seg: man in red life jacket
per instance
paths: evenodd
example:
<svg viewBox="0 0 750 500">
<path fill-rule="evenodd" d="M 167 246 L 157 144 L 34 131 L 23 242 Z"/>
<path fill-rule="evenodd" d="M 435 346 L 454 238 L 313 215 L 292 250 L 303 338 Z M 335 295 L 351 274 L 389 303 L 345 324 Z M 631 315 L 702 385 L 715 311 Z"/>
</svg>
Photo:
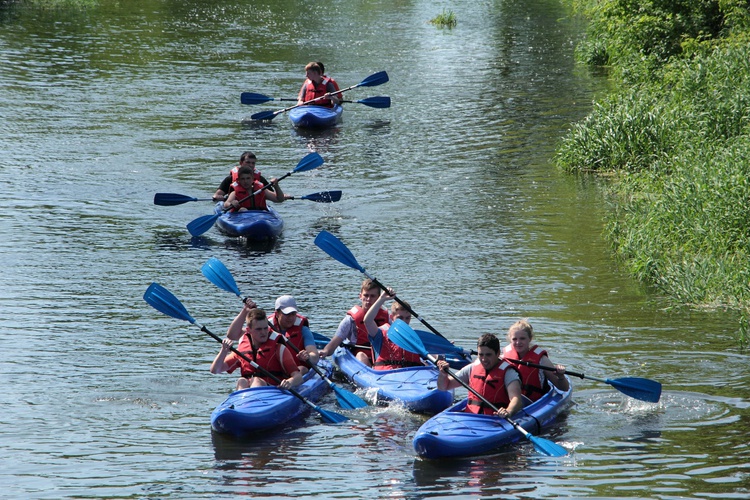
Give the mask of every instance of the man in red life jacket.
<svg viewBox="0 0 750 500">
<path fill-rule="evenodd" d="M 244 151 L 241 156 L 239 163 L 232 168 L 227 176 L 224 178 L 219 187 L 213 196 L 213 201 L 225 201 L 229 193 L 233 190 L 231 186 L 233 183 L 238 181 L 238 176 L 239 168 L 243 166 L 251 166 L 254 170 L 255 178 L 265 185 L 269 182 L 264 178 L 259 170 L 255 169 L 257 160 L 256 155 L 251 151 Z"/>
<path fill-rule="evenodd" d="M 359 298 L 362 306 L 357 305 L 353 306 L 341 322 L 333 338 L 319 353 L 321 358 L 331 355 L 336 348 L 347 339 L 350 344 L 355 344 L 351 351 L 356 354 L 357 359 L 369 366 L 371 362 L 371 353 L 369 337 L 364 321 L 365 315 L 377 300 L 379 295 L 379 287 L 370 279 L 365 279 L 362 283 Z M 377 310 L 375 321 L 378 326 L 388 323 L 388 311 L 380 306 Z"/>
<path fill-rule="evenodd" d="M 281 341 L 296 353 L 298 368 L 303 375 L 309 371 L 309 363 L 318 364 L 319 356 L 313 334 L 309 327 L 308 318 L 298 313 L 296 301 L 292 295 L 283 295 L 276 299 L 274 314 L 268 317 L 269 323 L 273 331 L 284 337 Z"/>
<path fill-rule="evenodd" d="M 508 337 L 509 344 L 503 349 L 503 358 L 514 364 L 520 375 L 523 395 L 533 401 L 540 399 L 549 389 L 548 383 L 552 384 L 560 390 L 566 392 L 569 388 L 569 383 L 565 375 L 565 367 L 561 365 L 554 365 L 549 358 L 546 350 L 531 344 L 533 337 L 533 328 L 527 320 L 519 320 L 508 329 Z M 521 360 L 554 368 L 554 372 L 527 366 L 512 361 Z"/>
<path fill-rule="evenodd" d="M 500 356 L 500 343 L 496 336 L 491 334 L 484 334 L 479 339 L 477 345 L 478 356 L 476 360 L 454 374 L 457 378 L 467 384 L 491 403 L 498 411 L 494 410 L 470 391 L 468 395 L 468 403 L 465 411 L 480 414 L 496 414 L 501 417 L 510 417 L 523 408 L 521 385 L 518 372 L 511 364 L 502 360 Z M 450 366 L 448 362 L 441 360 L 437 362 L 439 371 L 437 386 L 441 390 L 449 390 L 462 385 L 447 372 Z"/>
<path fill-rule="evenodd" d="M 278 203 L 283 203 L 285 196 L 278 183 L 276 178 L 271 179 L 271 185 L 275 188 L 275 192 L 268 189 L 261 189 L 264 185 L 260 181 L 255 179 L 254 169 L 249 166 L 243 166 L 239 169 L 238 176 L 238 181 L 232 184 L 233 191 L 229 195 L 227 199 L 224 203 L 224 209 L 230 209 L 234 212 L 241 212 L 249 210 L 267 210 L 266 200 L 268 200 Z M 256 195 L 254 193 L 260 190 Z"/>
<path fill-rule="evenodd" d="M 372 349 L 372 367 L 377 370 L 388 370 L 414 366 L 422 366 L 423 362 L 418 354 L 404 350 L 389 339 L 387 334 L 390 324 L 378 326 L 375 321 L 377 312 L 382 308 L 385 301 L 395 297 L 395 291 L 390 288 L 386 291 L 382 291 L 378 299 L 367 312 L 364 317 L 364 323 L 367 329 Z M 389 316 L 389 324 L 398 319 L 410 324 L 411 314 L 406 308 L 394 300 Z"/>
<path fill-rule="evenodd" d="M 302 104 L 317 98 L 331 94 L 323 99 L 319 99 L 308 104 L 328 107 L 332 107 L 341 102 L 340 93 L 337 93 L 338 89 L 329 78 L 325 78 L 322 70 L 320 66 L 317 62 L 311 62 L 306 65 L 305 69 L 306 79 L 301 88 L 298 95 L 298 104 Z"/>
<path fill-rule="evenodd" d="M 236 390 L 252 387 L 259 387 L 278 384 L 275 380 L 253 366 L 246 360 L 231 351 L 233 339 L 240 339 L 238 350 L 248 358 L 281 381 L 278 386 L 285 389 L 293 388 L 303 383 L 302 376 L 298 369 L 296 360 L 291 351 L 270 336 L 271 332 L 265 312 L 261 309 L 251 308 L 246 304 L 231 324 L 227 332 L 227 336 L 222 342 L 222 347 L 212 363 L 210 371 L 215 374 L 226 372 L 232 373 L 237 367 L 241 367 L 241 378 L 237 381 Z"/>
</svg>

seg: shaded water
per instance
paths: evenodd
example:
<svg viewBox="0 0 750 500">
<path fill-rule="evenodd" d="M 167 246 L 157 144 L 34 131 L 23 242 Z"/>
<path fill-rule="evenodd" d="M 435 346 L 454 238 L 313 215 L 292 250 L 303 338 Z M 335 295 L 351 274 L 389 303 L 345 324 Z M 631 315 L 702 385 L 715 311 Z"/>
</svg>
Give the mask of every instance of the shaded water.
<svg viewBox="0 0 750 500">
<path fill-rule="evenodd" d="M 747 497 L 749 480 L 747 357 L 736 352 L 736 318 L 721 313 L 665 312 L 665 304 L 620 274 L 601 239 L 603 206 L 595 183 L 563 176 L 550 163 L 555 143 L 572 121 L 580 119 L 607 84 L 573 65 L 572 50 L 582 30 L 555 1 L 450 3 L 460 23 L 454 30 L 440 30 L 427 23 L 444 5 L 418 1 L 318 2 L 309 1 L 183 2 L 139 0 L 74 11 L 0 10 L 0 258 L 4 274 L 0 293 L 1 495 L 11 497 L 222 497 L 261 494 L 278 498 L 317 495 L 330 498 L 551 497 Z M 629 400 L 606 385 L 574 379 L 576 404 L 559 425 L 544 435 L 574 450 L 564 460 L 541 457 L 526 443 L 488 457 L 435 463 L 415 459 L 410 440 L 425 417 L 394 408 L 372 408 L 350 413 L 351 425 L 329 426 L 312 414 L 299 428 L 243 443 L 210 434 L 209 413 L 230 390 L 234 378 L 207 373 L 218 346 L 194 326 L 158 314 L 140 298 L 151 280 L 170 288 L 198 321 L 220 335 L 238 309 L 238 300 L 207 282 L 198 269 L 210 256 L 221 259 L 245 293 L 269 308 L 278 294 L 293 293 L 315 329 L 328 335 L 355 300 L 362 275 L 330 259 L 311 242 L 323 228 L 339 236 L 364 266 L 445 335 L 468 347 L 484 331 L 503 332 L 517 317 L 529 317 L 555 361 L 597 377 L 641 376 L 662 381 L 665 393 L 657 406 Z M 333 206 L 291 200 L 278 207 L 287 224 L 282 238 L 271 248 L 249 246 L 213 231 L 191 240 L 184 224 L 211 211 L 210 203 L 160 207 L 151 204 L 155 191 L 208 197 L 244 149 L 254 150 L 267 177 L 288 172 L 309 151 L 316 150 L 327 160 L 322 168 L 285 179 L 285 190 L 296 195 L 341 188 L 345 197 Z M 394 106 L 384 111 L 348 104 L 342 126 L 315 134 L 295 131 L 283 115 L 262 126 L 243 121 L 254 112 L 283 106 L 240 106 L 240 91 L 293 98 L 301 82 L 304 63 L 320 58 L 344 88 L 384 69 L 392 80 L 384 86 L 351 90 L 350 99 L 389 94 Z M 335 409 L 335 397 L 327 396 L 322 405 Z"/>
</svg>

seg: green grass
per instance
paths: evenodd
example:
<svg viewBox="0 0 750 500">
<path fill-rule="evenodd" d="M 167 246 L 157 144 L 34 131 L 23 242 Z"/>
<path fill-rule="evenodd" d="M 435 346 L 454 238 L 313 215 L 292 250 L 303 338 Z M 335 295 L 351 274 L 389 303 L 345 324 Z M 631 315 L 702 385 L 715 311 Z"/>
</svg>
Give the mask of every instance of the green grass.
<svg viewBox="0 0 750 500">
<path fill-rule="evenodd" d="M 441 28 L 452 28 L 456 26 L 457 20 L 455 14 L 452 10 L 447 10 L 444 8 L 441 14 L 430 20 L 429 22 Z"/>
</svg>

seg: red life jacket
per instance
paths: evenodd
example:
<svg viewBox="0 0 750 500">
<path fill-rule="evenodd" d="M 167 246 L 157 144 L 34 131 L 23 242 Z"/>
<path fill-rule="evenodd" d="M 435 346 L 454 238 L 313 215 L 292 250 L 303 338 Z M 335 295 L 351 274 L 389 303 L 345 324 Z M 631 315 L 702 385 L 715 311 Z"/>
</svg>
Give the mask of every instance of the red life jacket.
<svg viewBox="0 0 750 500">
<path fill-rule="evenodd" d="M 331 83 L 330 79 L 324 78 L 320 84 L 315 84 L 312 80 L 307 79 L 304 84 L 304 90 L 302 94 L 302 98 L 303 102 L 306 102 L 325 95 L 325 94 L 329 93 L 329 89 L 328 84 Z M 332 108 L 333 104 L 331 100 L 327 98 L 321 99 L 310 104 Z M 335 91 L 336 90 L 331 84 L 331 86 Z"/>
<path fill-rule="evenodd" d="M 264 186 L 260 181 L 255 180 L 252 187 L 253 191 L 249 191 L 242 187 L 238 182 L 234 182 L 232 185 L 235 195 L 237 201 L 245 199 L 245 201 L 241 202 L 240 206 L 248 209 L 257 210 L 267 210 L 267 206 L 265 196 L 265 190 L 255 195 L 251 194 Z M 236 211 L 233 207 L 230 211 Z"/>
<path fill-rule="evenodd" d="M 520 364 L 511 363 L 519 373 L 521 380 L 522 390 L 522 394 L 527 397 L 532 401 L 540 399 L 549 389 L 546 379 L 538 368 L 528 366 Z M 526 355 L 521 359 L 516 350 L 509 344 L 504 349 L 503 357 L 506 358 L 522 360 L 537 364 L 540 364 L 542 356 L 547 356 L 547 352 L 536 345 L 530 348 Z"/>
<path fill-rule="evenodd" d="M 284 356 L 291 354 L 286 352 L 286 347 L 273 338 L 270 338 L 254 352 L 249 335 L 244 334 L 238 346 L 238 350 L 247 357 L 253 360 L 258 365 L 278 378 L 283 379 L 290 375 L 284 370 Z M 251 378 L 256 372 L 256 368 L 243 358 L 239 358 L 242 377 Z M 270 385 L 279 385 L 276 381 L 260 372 L 258 376 Z"/>
<path fill-rule="evenodd" d="M 237 182 L 238 182 L 239 176 L 239 171 L 240 165 L 236 165 L 230 170 L 230 174 L 232 182 L 232 183 Z M 261 172 L 256 169 L 254 172 L 254 180 L 259 181 L 261 177 Z"/>
<path fill-rule="evenodd" d="M 363 346 L 370 346 L 369 336 L 364 321 L 365 311 L 360 305 L 355 305 L 346 313 L 354 319 L 357 329 L 357 337 L 356 344 Z M 379 327 L 389 322 L 389 316 L 387 310 L 381 307 L 376 316 L 375 321 L 376 325 Z M 352 353 L 356 355 L 359 352 L 363 352 L 370 356 L 371 356 L 372 349 L 368 347 L 366 348 L 355 348 L 352 349 Z"/>
<path fill-rule="evenodd" d="M 377 370 L 389 370 L 412 366 L 422 366 L 421 358 L 418 354 L 407 351 L 403 349 L 388 339 L 387 334 L 388 327 L 384 327 L 380 328 L 382 333 L 382 340 L 379 354 L 376 359 L 373 348 L 373 367 Z"/>
<path fill-rule="evenodd" d="M 510 399 L 504 382 L 505 374 L 508 369 L 515 369 L 509 362 L 501 360 L 488 374 L 482 365 L 477 360 L 472 364 L 469 380 L 469 386 L 480 394 L 497 408 L 501 407 L 506 408 L 510 402 Z M 477 414 L 495 414 L 494 410 L 471 392 L 468 393 L 468 402 L 465 411 Z"/>
<path fill-rule="evenodd" d="M 287 343 L 292 344 L 299 351 L 305 350 L 304 341 L 302 330 L 303 326 L 309 327 L 308 319 L 298 313 L 296 317 L 294 325 L 284 332 L 281 332 L 281 328 L 276 321 L 276 315 L 274 314 L 268 316 L 269 325 L 274 332 L 280 337 L 283 335 Z M 297 359 L 298 366 L 305 366 L 309 368 L 310 366 L 309 362 L 302 362 Z M 283 342 L 282 338 L 277 338 L 278 342 Z"/>
</svg>

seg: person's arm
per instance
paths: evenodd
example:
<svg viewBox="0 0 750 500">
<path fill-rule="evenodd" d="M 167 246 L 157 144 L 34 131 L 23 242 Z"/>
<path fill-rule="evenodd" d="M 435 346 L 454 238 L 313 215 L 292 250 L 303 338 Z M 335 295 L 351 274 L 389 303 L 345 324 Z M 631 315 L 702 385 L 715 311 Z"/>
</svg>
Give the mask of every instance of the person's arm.
<svg viewBox="0 0 750 500">
<path fill-rule="evenodd" d="M 226 337 L 232 340 L 239 340 L 242 336 L 245 322 L 248 312 L 254 307 L 250 307 L 250 304 L 246 303 L 243 304 L 243 308 L 234 319 L 230 325 L 227 331 Z M 250 301 L 254 306 L 254 302 Z"/>
<path fill-rule="evenodd" d="M 330 99 L 333 104 L 340 104 L 342 99 L 341 98 L 341 94 L 336 92 L 337 91 L 336 87 L 332 84 L 330 80 L 329 80 L 326 85 L 326 92 L 331 94 Z"/>
<path fill-rule="evenodd" d="M 324 358 L 331 355 L 335 350 L 336 348 L 340 346 L 342 342 L 348 338 L 351 338 L 351 330 L 352 328 L 356 329 L 356 325 L 352 317 L 347 314 L 340 323 L 334 336 L 324 348 L 319 351 L 320 358 Z"/>
<path fill-rule="evenodd" d="M 303 342 L 304 347 L 305 345 L 305 350 L 308 354 L 308 361 L 312 364 L 317 365 L 320 357 L 319 353 L 314 340 L 314 336 L 311 330 L 307 326 L 303 326 L 302 330 Z"/>
<path fill-rule="evenodd" d="M 210 367 L 210 372 L 213 374 L 217 374 L 222 373 L 228 371 L 230 367 L 225 361 L 227 354 L 231 352 L 231 349 L 233 342 L 230 338 L 224 338 L 222 341 L 222 346 L 220 350 L 217 354 Z"/>
<path fill-rule="evenodd" d="M 281 203 L 285 200 L 285 196 L 276 178 L 271 180 L 272 187 L 274 188 L 274 192 L 269 189 L 264 190 L 266 199 L 276 203 Z"/>
<path fill-rule="evenodd" d="M 305 93 L 305 88 L 307 84 L 308 80 L 306 79 L 301 88 L 298 94 L 298 100 L 297 104 L 299 105 L 303 103 L 305 101 L 303 100 Z"/>
<path fill-rule="evenodd" d="M 298 368 L 296 359 L 293 355 L 291 350 L 287 349 L 283 352 L 282 361 L 282 365 L 285 372 L 289 375 L 288 378 L 282 380 L 279 384 L 279 388 L 287 389 L 299 386 L 303 383 L 303 378 L 301 373 Z"/>
<path fill-rule="evenodd" d="M 510 400 L 507 408 L 499 408 L 497 414 L 498 416 L 505 417 L 503 416 L 511 417 L 523 408 L 523 404 L 520 380 L 517 378 L 505 386 Z"/>
<path fill-rule="evenodd" d="M 224 209 L 232 209 L 236 201 L 236 192 L 232 191 L 228 196 L 223 205 Z"/>
<path fill-rule="evenodd" d="M 540 360 L 540 364 L 555 369 L 554 373 L 553 371 L 543 370 L 545 376 L 549 382 L 562 391 L 569 391 L 569 384 L 568 380 L 565 376 L 565 367 L 562 365 L 554 365 L 547 356 L 543 356 Z"/>
<path fill-rule="evenodd" d="M 229 193 L 232 180 L 231 175 L 226 177 L 222 182 L 217 190 L 213 196 L 213 201 L 219 201 L 226 200 L 227 194 Z"/>
<path fill-rule="evenodd" d="M 364 317 L 364 323 L 367 329 L 368 335 L 369 337 L 373 337 L 377 335 L 379 329 L 375 321 L 375 319 L 380 309 L 387 300 L 395 296 L 395 292 L 392 288 L 388 288 L 388 290 L 383 290 L 375 303 L 369 308 Z"/>
<path fill-rule="evenodd" d="M 447 361 L 443 360 L 437 361 L 437 366 L 439 371 L 437 385 L 438 390 L 450 390 L 462 385 L 462 384 L 447 372 L 451 365 Z M 456 373 L 456 377 L 465 382 L 468 380 L 468 375 L 471 369 L 471 364 L 467 365 Z"/>
</svg>

